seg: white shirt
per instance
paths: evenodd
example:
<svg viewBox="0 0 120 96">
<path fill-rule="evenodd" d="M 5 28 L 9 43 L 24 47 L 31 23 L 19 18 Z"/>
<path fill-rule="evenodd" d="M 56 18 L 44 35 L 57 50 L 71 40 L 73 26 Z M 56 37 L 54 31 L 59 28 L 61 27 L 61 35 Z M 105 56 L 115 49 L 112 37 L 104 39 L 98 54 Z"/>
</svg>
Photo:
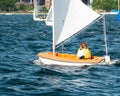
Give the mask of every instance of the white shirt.
<svg viewBox="0 0 120 96">
<path fill-rule="evenodd" d="M 77 56 L 79 57 L 84 56 L 84 54 L 82 50 L 78 49 Z"/>
</svg>

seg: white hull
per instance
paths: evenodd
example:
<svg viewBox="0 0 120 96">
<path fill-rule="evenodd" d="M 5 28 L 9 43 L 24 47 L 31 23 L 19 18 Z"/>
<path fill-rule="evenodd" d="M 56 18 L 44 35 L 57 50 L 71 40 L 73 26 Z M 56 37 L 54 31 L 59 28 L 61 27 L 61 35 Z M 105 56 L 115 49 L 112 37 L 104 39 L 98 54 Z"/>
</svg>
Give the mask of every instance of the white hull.
<svg viewBox="0 0 120 96">
<path fill-rule="evenodd" d="M 106 14 L 115 15 L 119 13 L 117 12 L 106 12 L 104 13 L 100 13 L 102 14 Z"/>
<path fill-rule="evenodd" d="M 108 62 L 102 61 L 98 63 L 82 63 L 78 62 L 80 63 L 76 62 L 66 62 L 54 60 L 43 58 L 39 57 L 38 59 L 33 61 L 34 64 L 39 65 L 51 65 L 49 66 L 53 65 L 64 66 L 80 66 L 78 67 L 87 66 L 100 65 L 110 65 L 115 64 L 120 61 L 116 60 L 115 60 Z"/>
<path fill-rule="evenodd" d="M 56 60 L 48 59 L 39 57 L 38 60 L 37 59 L 34 63 L 38 65 L 54 65 L 67 66 L 83 66 L 88 65 L 88 66 L 92 65 L 96 65 L 100 63 L 89 63 L 75 62 L 69 62 Z M 103 61 L 100 62 L 103 63 Z"/>
</svg>

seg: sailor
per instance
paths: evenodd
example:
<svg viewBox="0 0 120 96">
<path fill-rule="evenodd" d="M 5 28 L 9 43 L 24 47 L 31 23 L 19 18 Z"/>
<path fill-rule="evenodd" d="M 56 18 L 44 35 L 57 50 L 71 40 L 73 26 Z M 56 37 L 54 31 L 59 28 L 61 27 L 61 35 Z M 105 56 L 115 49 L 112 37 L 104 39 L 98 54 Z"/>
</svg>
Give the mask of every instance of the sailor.
<svg viewBox="0 0 120 96">
<path fill-rule="evenodd" d="M 91 53 L 88 47 L 87 48 L 87 44 L 83 42 L 83 43 L 80 44 L 80 47 L 77 52 L 77 57 L 80 59 L 87 59 L 91 58 Z"/>
</svg>

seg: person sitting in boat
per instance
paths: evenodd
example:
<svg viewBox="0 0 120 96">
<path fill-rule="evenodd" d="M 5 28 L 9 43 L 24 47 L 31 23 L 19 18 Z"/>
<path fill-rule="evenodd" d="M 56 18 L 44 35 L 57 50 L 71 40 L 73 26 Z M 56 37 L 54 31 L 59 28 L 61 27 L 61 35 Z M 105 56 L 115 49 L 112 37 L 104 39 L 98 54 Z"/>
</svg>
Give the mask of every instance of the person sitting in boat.
<svg viewBox="0 0 120 96">
<path fill-rule="evenodd" d="M 77 52 L 77 57 L 80 59 L 87 59 L 91 58 L 91 53 L 89 49 L 90 48 L 88 48 L 86 43 L 82 43 L 81 42 L 80 47 Z"/>
</svg>

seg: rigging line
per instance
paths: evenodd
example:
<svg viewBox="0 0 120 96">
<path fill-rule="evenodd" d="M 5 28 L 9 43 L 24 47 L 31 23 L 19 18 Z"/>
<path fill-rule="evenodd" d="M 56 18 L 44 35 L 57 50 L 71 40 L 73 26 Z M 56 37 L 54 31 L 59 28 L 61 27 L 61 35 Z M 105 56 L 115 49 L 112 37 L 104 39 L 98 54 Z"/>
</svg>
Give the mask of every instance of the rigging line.
<svg viewBox="0 0 120 96">
<path fill-rule="evenodd" d="M 64 47 L 64 43 L 63 41 L 62 48 L 62 52 L 63 54 Z"/>
<path fill-rule="evenodd" d="M 105 48 L 106 55 L 108 55 L 108 53 L 107 42 L 106 29 L 106 25 L 105 18 L 105 14 L 103 17 L 103 25 L 104 29 L 103 27 L 104 35 Z"/>
</svg>

